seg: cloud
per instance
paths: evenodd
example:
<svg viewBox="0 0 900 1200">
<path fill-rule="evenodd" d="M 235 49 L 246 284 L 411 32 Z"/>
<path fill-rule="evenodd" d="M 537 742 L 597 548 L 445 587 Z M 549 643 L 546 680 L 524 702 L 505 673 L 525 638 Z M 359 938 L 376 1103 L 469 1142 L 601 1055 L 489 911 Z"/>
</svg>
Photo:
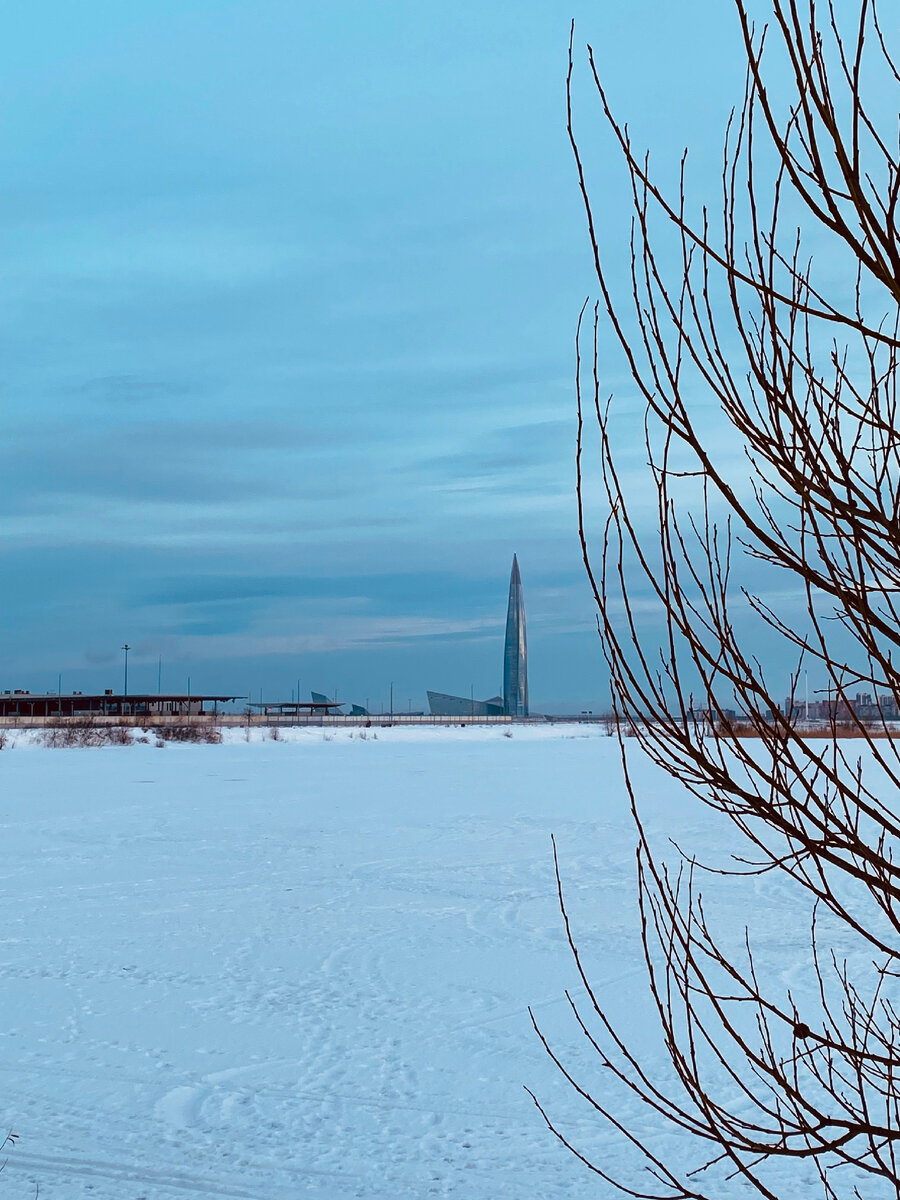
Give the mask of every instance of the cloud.
<svg viewBox="0 0 900 1200">
<path fill-rule="evenodd" d="M 574 424 L 573 420 L 551 419 L 494 428 L 476 439 L 461 437 L 457 449 L 453 452 L 424 459 L 418 465 L 424 472 L 455 480 L 489 477 L 504 477 L 501 485 L 513 490 L 514 485 L 509 476 L 516 475 L 525 486 L 533 483 L 535 474 L 542 473 L 558 480 L 560 463 L 571 460 L 573 453 Z"/>
<path fill-rule="evenodd" d="M 321 627 L 293 633 L 269 633 L 258 630 L 237 640 L 220 631 L 200 632 L 195 630 L 175 639 L 175 652 L 180 656 L 215 660 L 233 658 L 282 656 L 289 657 L 313 653 L 336 652 L 391 647 L 408 647 L 431 641 L 462 640 L 502 639 L 502 622 L 495 618 L 478 618 L 380 617 L 376 618 L 344 617 L 337 614 L 320 623 Z"/>
</svg>

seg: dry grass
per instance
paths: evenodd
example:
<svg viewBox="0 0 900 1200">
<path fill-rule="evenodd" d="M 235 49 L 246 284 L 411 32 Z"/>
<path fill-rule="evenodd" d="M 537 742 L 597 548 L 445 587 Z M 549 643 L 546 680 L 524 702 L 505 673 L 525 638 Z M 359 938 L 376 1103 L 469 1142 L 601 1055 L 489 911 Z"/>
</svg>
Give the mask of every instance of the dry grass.
<svg viewBox="0 0 900 1200">
<path fill-rule="evenodd" d="M 39 744 L 51 748 L 122 746 L 133 745 L 132 730 L 126 727 L 102 724 L 86 721 L 55 726 L 37 731 Z"/>
<path fill-rule="evenodd" d="M 216 725 L 200 725 L 185 723 L 154 726 L 153 731 L 158 740 L 168 742 L 214 744 L 220 744 L 222 740 L 221 730 Z"/>
</svg>

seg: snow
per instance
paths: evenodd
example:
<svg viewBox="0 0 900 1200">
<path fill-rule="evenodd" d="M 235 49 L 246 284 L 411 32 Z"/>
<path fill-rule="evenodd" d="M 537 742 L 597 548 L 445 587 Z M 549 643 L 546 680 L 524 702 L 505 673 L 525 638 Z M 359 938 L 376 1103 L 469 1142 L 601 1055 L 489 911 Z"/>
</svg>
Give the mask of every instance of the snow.
<svg viewBox="0 0 900 1200">
<path fill-rule="evenodd" d="M 20 1136 L 0 1183 L 5 1195 L 50 1200 L 231 1197 L 241 1200 L 420 1200 L 432 1196 L 474 1200 L 601 1198 L 612 1193 L 553 1139 L 522 1085 L 534 1090 L 573 1140 L 612 1167 L 629 1162 L 620 1142 L 567 1087 L 540 1046 L 526 1012 L 529 1003 L 554 1043 L 596 1084 L 599 1073 L 568 1011 L 563 989 L 579 992 L 556 901 L 550 834 L 557 838 L 567 894 L 587 964 L 602 999 L 658 1059 L 640 965 L 634 902 L 634 836 L 624 795 L 617 743 L 596 726 L 287 730 L 278 741 L 234 728 L 223 744 L 41 749 L 33 733 L 13 734 L 0 756 L 3 786 L 0 948 L 0 1115 Z M 647 819 L 654 827 L 714 853 L 729 845 L 730 829 L 644 765 L 636 771 Z M 793 962 L 806 961 L 806 927 L 783 921 L 784 895 L 767 893 L 755 882 L 754 909 L 764 935 Z M 680 1154 L 672 1134 L 638 1113 L 647 1138 Z M 723 902 L 732 927 L 742 927 L 747 901 L 725 892 Z"/>
</svg>

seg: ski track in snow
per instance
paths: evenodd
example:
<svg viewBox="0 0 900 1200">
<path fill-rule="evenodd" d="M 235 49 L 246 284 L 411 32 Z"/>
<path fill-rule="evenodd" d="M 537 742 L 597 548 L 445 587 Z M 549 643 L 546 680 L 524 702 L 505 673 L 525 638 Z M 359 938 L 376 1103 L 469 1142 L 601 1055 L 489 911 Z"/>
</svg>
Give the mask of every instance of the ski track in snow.
<svg viewBox="0 0 900 1200">
<path fill-rule="evenodd" d="M 552 729 L 378 730 L 378 738 L 302 729 L 274 743 L 231 730 L 226 745 L 43 750 L 21 736 L 1 753 L 3 858 L 0 868 L 0 1117 L 20 1134 L 0 1182 L 10 1198 L 30 1197 L 39 1182 L 41 1200 L 150 1200 L 157 1197 L 264 1200 L 483 1200 L 604 1198 L 606 1191 L 551 1135 L 523 1089 L 531 1086 L 575 1142 L 610 1165 L 623 1148 L 565 1085 L 537 1042 L 527 1012 L 529 1004 L 558 1047 L 597 1079 L 563 993 L 586 999 L 562 935 L 549 837 L 556 833 L 567 901 L 593 985 L 614 1014 L 637 1024 L 651 1057 L 662 1052 L 641 1024 L 644 988 L 634 906 L 634 835 L 619 773 L 617 745 L 599 729 Z M 727 845 L 728 828 L 710 833 L 708 816 L 645 768 L 642 785 L 648 819 L 715 854 Z M 807 930 L 771 923 L 800 963 Z M 638 1111 L 648 1139 L 669 1137 Z M 758 912 L 766 913 L 765 883 L 754 886 Z"/>
</svg>

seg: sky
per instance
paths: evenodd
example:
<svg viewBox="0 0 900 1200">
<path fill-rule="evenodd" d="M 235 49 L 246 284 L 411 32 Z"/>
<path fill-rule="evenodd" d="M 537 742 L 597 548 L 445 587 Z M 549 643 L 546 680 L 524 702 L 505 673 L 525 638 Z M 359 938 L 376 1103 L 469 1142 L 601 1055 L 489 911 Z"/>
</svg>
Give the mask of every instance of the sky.
<svg viewBox="0 0 900 1200">
<path fill-rule="evenodd" d="M 485 697 L 499 690 L 509 566 L 517 553 L 526 594 L 532 709 L 603 708 L 607 692 L 590 595 L 580 560 L 574 498 L 573 330 L 584 297 L 597 291 L 565 128 L 564 87 L 570 18 L 576 19 L 576 45 L 592 42 L 613 100 L 667 173 L 689 142 L 698 179 L 714 181 L 724 123 L 743 81 L 734 14 L 719 0 L 631 0 L 626 4 L 455 1 L 155 0 L 35 0 L 0 13 L 0 255 L 1 513 L 0 687 L 72 691 L 122 686 L 122 644 L 130 644 L 129 690 L 168 689 L 288 698 L 298 685 L 369 705 L 424 706 L 426 688 Z M 624 280 L 628 196 L 599 122 L 581 51 L 575 117 L 590 152 L 604 250 Z M 628 383 L 611 367 L 608 382 L 628 399 Z M 634 430 L 623 427 L 623 452 L 633 453 Z"/>
</svg>

